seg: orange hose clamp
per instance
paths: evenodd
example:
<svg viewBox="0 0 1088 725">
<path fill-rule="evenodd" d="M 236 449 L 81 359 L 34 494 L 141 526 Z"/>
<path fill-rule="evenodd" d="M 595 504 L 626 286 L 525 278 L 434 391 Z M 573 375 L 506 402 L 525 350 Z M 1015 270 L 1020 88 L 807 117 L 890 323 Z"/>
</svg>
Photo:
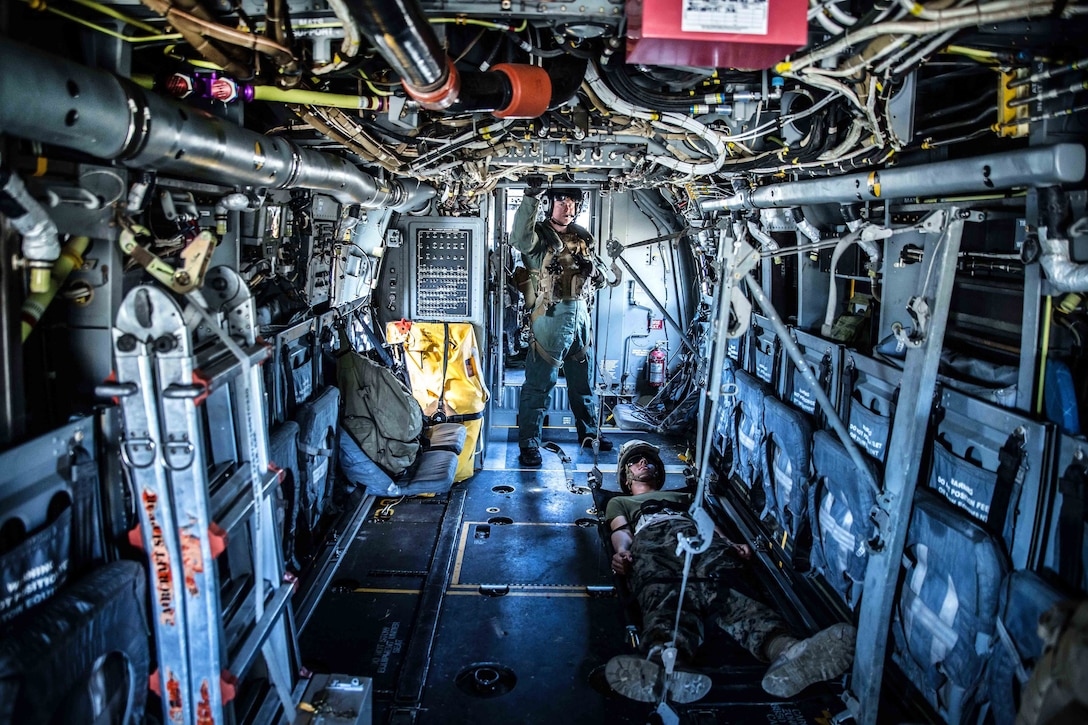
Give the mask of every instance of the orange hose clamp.
<svg viewBox="0 0 1088 725">
<path fill-rule="evenodd" d="M 432 90 L 419 89 L 402 80 L 402 84 L 409 96 L 418 102 L 424 108 L 430 110 L 443 110 L 454 104 L 459 99 L 460 91 L 460 76 L 452 60 L 446 56 L 448 72 L 445 81 Z"/>
<path fill-rule="evenodd" d="M 499 118 L 538 118 L 547 110 L 551 98 L 552 90 L 550 79 L 546 71 L 538 66 L 526 64 L 504 64 L 493 65 L 492 70 L 505 74 L 509 80 L 512 90 L 511 102 L 506 108 L 495 110 L 492 114 Z"/>
</svg>

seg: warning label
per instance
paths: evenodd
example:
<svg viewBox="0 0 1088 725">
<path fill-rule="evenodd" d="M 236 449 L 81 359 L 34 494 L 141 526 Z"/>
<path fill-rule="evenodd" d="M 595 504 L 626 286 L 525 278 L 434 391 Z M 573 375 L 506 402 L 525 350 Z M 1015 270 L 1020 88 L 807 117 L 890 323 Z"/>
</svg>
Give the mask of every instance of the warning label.
<svg viewBox="0 0 1088 725">
<path fill-rule="evenodd" d="M 976 519 L 986 522 L 989 514 L 990 504 L 982 498 L 992 495 L 992 491 L 976 491 L 974 487 L 952 475 L 947 476 L 939 474 L 936 477 L 936 490 L 951 502 L 965 510 Z"/>
<path fill-rule="evenodd" d="M 768 34 L 768 0 L 684 0 L 682 7 L 681 28 L 684 32 L 729 33 L 760 35 Z"/>
<path fill-rule="evenodd" d="M 384 674 L 389 670 L 391 659 L 402 651 L 404 640 L 399 637 L 400 622 L 393 622 L 382 629 L 371 663 L 376 669 L 379 674 Z"/>
</svg>

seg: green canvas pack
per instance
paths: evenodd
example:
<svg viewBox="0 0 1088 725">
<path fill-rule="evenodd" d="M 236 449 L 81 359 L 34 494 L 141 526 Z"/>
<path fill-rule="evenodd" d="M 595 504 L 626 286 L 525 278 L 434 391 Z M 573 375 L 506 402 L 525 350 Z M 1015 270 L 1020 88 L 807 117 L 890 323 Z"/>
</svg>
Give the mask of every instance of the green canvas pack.
<svg viewBox="0 0 1088 725">
<path fill-rule="evenodd" d="M 343 402 L 341 421 L 343 427 L 369 457 L 392 477 L 397 477 L 412 465 L 420 451 L 423 423 L 422 410 L 411 392 L 391 370 L 354 351 L 343 333 L 341 339 L 341 353 L 337 359 L 337 382 Z"/>
</svg>

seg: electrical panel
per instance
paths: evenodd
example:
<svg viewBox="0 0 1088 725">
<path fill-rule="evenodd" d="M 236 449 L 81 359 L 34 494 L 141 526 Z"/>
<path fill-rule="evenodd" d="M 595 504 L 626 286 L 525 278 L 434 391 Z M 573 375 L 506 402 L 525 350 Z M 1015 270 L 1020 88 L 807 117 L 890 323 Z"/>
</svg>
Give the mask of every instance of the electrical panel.
<svg viewBox="0 0 1088 725">
<path fill-rule="evenodd" d="M 310 306 L 317 306 L 329 301 L 332 291 L 332 276 L 333 250 L 340 209 L 339 205 L 333 198 L 322 195 L 314 195 L 311 210 L 312 230 L 308 242 L 306 296 Z"/>
<path fill-rule="evenodd" d="M 413 320 L 458 321 L 483 322 L 483 220 L 452 217 L 432 217 L 416 219 L 408 223 L 405 243 L 409 246 L 410 278 L 413 290 L 409 300 L 409 314 Z"/>
</svg>

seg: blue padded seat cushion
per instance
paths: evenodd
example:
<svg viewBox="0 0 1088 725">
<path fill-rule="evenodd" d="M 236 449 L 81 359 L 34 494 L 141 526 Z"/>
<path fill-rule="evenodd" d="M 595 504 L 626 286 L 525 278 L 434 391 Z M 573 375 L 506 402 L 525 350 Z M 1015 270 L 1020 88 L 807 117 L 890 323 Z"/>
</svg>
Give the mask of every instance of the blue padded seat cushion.
<svg viewBox="0 0 1088 725">
<path fill-rule="evenodd" d="M 806 516 L 811 470 L 812 427 L 807 415 L 772 396 L 766 396 L 764 402 L 763 420 L 767 438 L 769 474 L 763 477 L 767 512 L 773 514 L 780 525 L 796 537 Z"/>
<path fill-rule="evenodd" d="M 908 678 L 920 685 L 928 699 L 947 720 L 957 721 L 977 684 L 993 642 L 1001 586 L 1008 568 L 1000 544 L 977 522 L 929 491 L 918 489 L 905 545 L 903 580 L 894 622 L 895 653 Z"/>
<path fill-rule="evenodd" d="M 871 514 L 876 501 L 873 490 L 863 482 L 855 464 L 838 438 L 828 431 L 820 430 L 813 435 L 813 463 L 815 471 L 815 482 L 811 490 L 810 518 L 813 534 L 812 565 L 851 607 L 856 605 L 861 592 L 868 560 L 867 542 L 875 536 Z M 879 480 L 875 464 L 867 462 L 874 481 Z"/>
</svg>

